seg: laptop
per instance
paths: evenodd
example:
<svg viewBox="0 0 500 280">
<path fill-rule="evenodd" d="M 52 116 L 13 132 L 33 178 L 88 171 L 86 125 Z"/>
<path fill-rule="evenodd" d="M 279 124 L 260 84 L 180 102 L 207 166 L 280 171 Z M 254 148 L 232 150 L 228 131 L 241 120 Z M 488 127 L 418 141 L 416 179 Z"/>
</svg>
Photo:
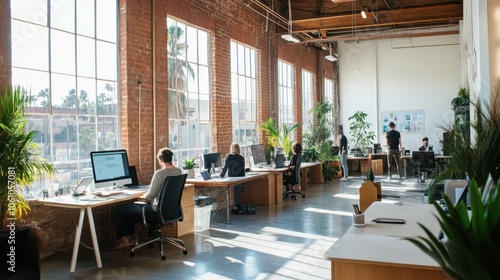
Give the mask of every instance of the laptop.
<svg viewBox="0 0 500 280">
<path fill-rule="evenodd" d="M 75 196 L 84 195 L 87 188 L 92 182 L 93 181 L 93 177 L 83 177 L 79 184 L 73 192 L 73 194 L 71 195 Z"/>
<path fill-rule="evenodd" d="M 276 168 L 283 168 L 285 166 L 284 162 L 285 162 L 284 158 L 284 154 L 276 154 L 275 160 L 275 164 Z"/>
<path fill-rule="evenodd" d="M 205 181 L 211 179 L 211 175 L 210 174 L 207 170 L 204 170 L 200 172 L 201 177 L 202 176 Z"/>
</svg>

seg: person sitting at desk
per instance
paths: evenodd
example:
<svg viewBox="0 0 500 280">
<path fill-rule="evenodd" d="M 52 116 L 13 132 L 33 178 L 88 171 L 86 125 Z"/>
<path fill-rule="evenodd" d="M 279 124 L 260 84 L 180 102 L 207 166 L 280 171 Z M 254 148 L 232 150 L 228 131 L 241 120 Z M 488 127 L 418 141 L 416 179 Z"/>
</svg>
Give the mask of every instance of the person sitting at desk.
<svg viewBox="0 0 500 280">
<path fill-rule="evenodd" d="M 172 164 L 173 153 L 171 149 L 165 147 L 158 151 L 157 158 L 161 168 L 155 172 L 152 178 L 150 186 L 145 194 L 141 196 L 141 200 L 152 202 L 145 207 L 145 214 L 148 220 L 154 220 L 158 218 L 156 213 L 158 201 L 158 197 L 166 177 L 180 175 L 182 174 L 182 170 Z M 137 242 L 137 236 L 135 232 L 135 223 L 142 223 L 142 214 L 140 209 L 137 205 L 131 204 L 123 204 L 115 207 L 115 216 L 116 236 L 118 240 L 117 244 L 112 248 L 117 250 L 127 248 L 136 244 Z M 158 224 L 150 223 L 150 229 L 155 229 Z"/>
<path fill-rule="evenodd" d="M 230 148 L 230 153 L 226 157 L 224 162 L 224 166 L 220 175 L 221 178 L 225 176 L 227 171 L 229 177 L 240 177 L 245 176 L 245 160 L 241 153 L 240 147 L 238 143 L 233 143 Z M 240 195 L 243 190 L 243 185 L 242 184 L 234 186 L 234 203 L 236 209 L 240 204 Z"/>
<path fill-rule="evenodd" d="M 300 172 L 300 170 L 296 170 L 295 167 L 298 161 L 300 156 L 302 153 L 302 147 L 300 143 L 298 142 L 294 142 L 292 146 L 292 151 L 293 155 L 289 162 L 288 169 L 284 174 L 283 179 L 283 183 L 287 188 L 287 192 L 288 190 L 288 185 L 292 185 L 292 189 L 296 178 L 296 172 Z"/>
<path fill-rule="evenodd" d="M 220 177 L 224 177 L 227 171 L 229 177 L 236 177 L 245 176 L 245 160 L 241 153 L 240 147 L 238 143 L 233 143 L 230 149 L 230 153 L 226 156 L 224 164 Z"/>
<path fill-rule="evenodd" d="M 419 148 L 419 151 L 432 151 L 433 149 L 433 145 L 429 146 L 428 139 L 427 137 L 424 137 L 422 140 L 423 145 Z"/>
</svg>

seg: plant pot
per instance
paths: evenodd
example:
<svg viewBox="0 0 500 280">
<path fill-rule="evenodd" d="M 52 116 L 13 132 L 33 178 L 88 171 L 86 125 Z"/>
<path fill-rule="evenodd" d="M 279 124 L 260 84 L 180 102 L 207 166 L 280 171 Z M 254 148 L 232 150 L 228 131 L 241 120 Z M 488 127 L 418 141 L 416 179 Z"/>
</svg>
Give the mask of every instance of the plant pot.
<svg viewBox="0 0 500 280">
<path fill-rule="evenodd" d="M 193 169 L 190 169 L 186 170 L 188 175 L 187 177 L 190 178 L 195 178 L 195 170 Z"/>
</svg>

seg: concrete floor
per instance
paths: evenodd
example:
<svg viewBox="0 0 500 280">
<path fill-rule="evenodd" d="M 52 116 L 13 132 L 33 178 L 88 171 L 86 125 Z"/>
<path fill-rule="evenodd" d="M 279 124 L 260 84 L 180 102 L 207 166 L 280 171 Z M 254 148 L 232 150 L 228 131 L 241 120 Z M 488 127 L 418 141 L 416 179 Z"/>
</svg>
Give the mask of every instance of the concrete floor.
<svg viewBox="0 0 500 280">
<path fill-rule="evenodd" d="M 96 268 L 94 255 L 92 251 L 81 246 L 75 272 L 70 273 L 69 269 L 71 257 L 70 253 L 50 257 L 42 262 L 42 279 L 217 279 L 330 279 L 330 262 L 324 258 L 324 252 L 339 238 L 345 233 L 352 223 L 352 203 L 358 202 L 358 190 L 366 176 L 351 177 L 348 182 L 333 181 L 325 184 L 309 184 L 305 199 L 299 196 L 295 202 L 289 199 L 278 205 L 257 207 L 257 215 L 231 215 L 232 224 L 225 224 L 225 212 L 212 213 L 209 230 L 183 236 L 188 252 L 185 256 L 182 251 L 170 245 L 165 246 L 166 261 L 162 261 L 156 248 L 142 248 L 136 252 L 136 256 L 131 258 L 128 251 L 112 251 L 106 248 L 101 248 L 102 268 Z M 383 202 L 423 203 L 423 192 L 427 185 L 419 182 L 414 177 L 388 180 L 381 176 L 377 176 L 376 181 L 382 181 L 382 194 L 397 196 L 384 198 Z"/>
</svg>

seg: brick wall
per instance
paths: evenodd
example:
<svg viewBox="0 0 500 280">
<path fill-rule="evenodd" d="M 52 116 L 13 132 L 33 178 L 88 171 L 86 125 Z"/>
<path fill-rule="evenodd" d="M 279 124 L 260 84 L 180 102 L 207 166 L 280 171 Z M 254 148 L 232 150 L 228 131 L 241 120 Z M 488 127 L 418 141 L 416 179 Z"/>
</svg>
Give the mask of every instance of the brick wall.
<svg viewBox="0 0 500 280">
<path fill-rule="evenodd" d="M 256 49 L 258 54 L 258 124 L 270 117 L 278 118 L 277 77 L 277 63 L 278 57 L 294 64 L 296 81 L 295 96 L 296 122 L 301 122 L 302 117 L 301 102 L 301 70 L 306 69 L 314 74 L 316 81 L 314 88 L 316 97 L 321 96 L 323 77 L 333 78 L 336 74 L 333 67 L 323 57 L 329 53 L 303 44 L 291 46 L 276 33 L 274 24 L 246 7 L 247 1 L 241 0 L 228 1 L 224 0 L 157 0 L 151 1 L 121 0 L 119 13 L 120 21 L 120 97 L 122 146 L 128 150 L 130 164 L 136 165 L 140 183 L 149 185 L 153 172 L 158 168 L 155 158 L 157 149 L 168 145 L 168 112 L 165 108 L 167 103 L 167 56 L 166 17 L 171 16 L 208 31 L 211 35 L 212 107 L 213 114 L 212 149 L 227 153 L 232 141 L 230 61 L 230 39 L 235 40 Z M 35 201 L 30 202 L 32 210 L 27 217 L 27 221 L 37 221 L 48 237 L 43 257 L 59 251 L 71 251 L 79 211 L 44 206 Z M 10 82 L 11 75 L 10 30 L 10 0 L 0 0 L 0 82 Z M 108 246 L 114 237 L 113 206 L 93 209 L 100 246 Z M 195 195 L 209 195 L 215 198 L 219 209 L 226 209 L 224 188 L 198 188 Z M 84 222 L 82 242 L 91 245 L 87 218 Z M 296 138 L 301 140 L 300 131 L 296 131 Z M 260 133 L 260 142 L 264 141 L 264 135 Z M 156 127 L 156 139 L 153 132 Z"/>
</svg>

